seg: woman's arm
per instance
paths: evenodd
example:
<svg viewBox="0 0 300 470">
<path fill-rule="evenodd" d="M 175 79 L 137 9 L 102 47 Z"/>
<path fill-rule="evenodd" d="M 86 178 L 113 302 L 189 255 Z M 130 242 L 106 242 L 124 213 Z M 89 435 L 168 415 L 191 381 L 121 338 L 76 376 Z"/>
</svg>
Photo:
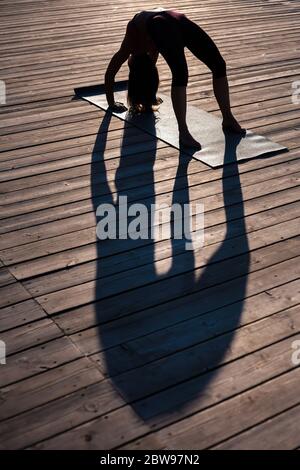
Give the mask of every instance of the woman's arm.
<svg viewBox="0 0 300 470">
<path fill-rule="evenodd" d="M 114 80 L 117 73 L 123 64 L 128 58 L 131 53 L 132 49 L 132 31 L 131 22 L 129 22 L 127 28 L 125 36 L 123 40 L 120 48 L 118 52 L 116 52 L 110 61 L 105 74 L 105 89 L 107 101 L 109 106 L 113 106 L 115 104 L 114 97 Z"/>
</svg>

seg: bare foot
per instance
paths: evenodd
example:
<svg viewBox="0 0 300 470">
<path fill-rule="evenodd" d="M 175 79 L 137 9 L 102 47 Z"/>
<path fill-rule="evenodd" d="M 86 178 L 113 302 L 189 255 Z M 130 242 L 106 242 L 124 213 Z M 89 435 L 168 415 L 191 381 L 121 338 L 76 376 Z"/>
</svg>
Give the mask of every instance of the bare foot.
<svg viewBox="0 0 300 470">
<path fill-rule="evenodd" d="M 199 150 L 201 149 L 201 144 L 195 139 L 192 136 L 189 132 L 182 134 L 181 132 L 179 142 L 181 146 L 195 148 Z"/>
<path fill-rule="evenodd" d="M 222 126 L 224 130 L 227 130 L 236 133 L 240 134 L 244 134 L 246 133 L 246 129 L 242 128 L 236 119 L 232 116 L 232 117 L 227 119 L 223 119 L 223 121 Z"/>
</svg>

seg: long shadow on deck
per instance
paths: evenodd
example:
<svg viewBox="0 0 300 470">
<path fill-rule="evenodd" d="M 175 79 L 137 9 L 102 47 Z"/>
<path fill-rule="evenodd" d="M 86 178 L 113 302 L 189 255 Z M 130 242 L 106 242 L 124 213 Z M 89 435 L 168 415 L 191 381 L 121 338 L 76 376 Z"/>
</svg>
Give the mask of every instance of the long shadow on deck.
<svg viewBox="0 0 300 470">
<path fill-rule="evenodd" d="M 166 241 L 154 242 L 150 235 L 148 240 L 117 239 L 98 242 L 98 256 L 95 312 L 99 335 L 99 363 L 127 403 L 131 404 L 139 416 L 147 421 L 158 415 L 177 413 L 196 399 L 199 406 L 215 373 L 216 368 L 223 362 L 229 349 L 240 321 L 246 289 L 249 266 L 249 252 L 244 219 L 243 201 L 237 163 L 224 166 L 222 178 L 226 228 L 226 236 L 210 252 L 208 260 L 204 255 L 208 248 L 199 248 L 194 251 L 186 249 L 186 240 L 172 240 L 171 251 L 166 248 Z M 148 209 L 156 201 L 153 167 L 156 155 L 156 145 L 146 152 L 131 156 L 129 145 L 133 129 L 125 123 L 118 167 L 113 181 L 108 182 L 104 158 L 107 134 L 111 118 L 107 113 L 100 126 L 93 153 L 92 190 L 95 214 L 100 202 L 118 207 L 121 196 L 128 196 L 128 208 L 132 203 L 143 202 Z M 186 204 L 190 201 L 187 171 L 190 159 L 184 155 L 180 155 L 172 196 L 168 203 Z M 225 162 L 238 145 L 240 137 L 226 137 Z M 167 272 L 162 274 L 157 273 L 155 260 L 163 258 L 169 256 L 163 263 L 167 263 Z M 141 131 L 135 130 L 135 135 L 142 138 L 146 135 Z M 154 116 L 149 115 L 149 120 L 154 130 Z M 138 167 L 140 173 L 132 176 Z M 97 217 L 97 221 L 103 221 L 103 217 Z"/>
</svg>

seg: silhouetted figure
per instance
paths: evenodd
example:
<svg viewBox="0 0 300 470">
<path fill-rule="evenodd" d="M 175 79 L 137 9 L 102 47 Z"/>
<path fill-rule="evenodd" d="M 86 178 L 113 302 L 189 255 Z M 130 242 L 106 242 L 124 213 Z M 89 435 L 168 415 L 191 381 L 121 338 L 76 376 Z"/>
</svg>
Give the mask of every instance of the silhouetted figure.
<svg viewBox="0 0 300 470">
<path fill-rule="evenodd" d="M 114 102 L 114 78 L 123 63 L 128 59 L 129 69 L 128 104 L 132 108 L 140 112 L 159 105 L 161 101 L 156 97 L 159 81 L 156 63 L 159 53 L 164 57 L 172 72 L 172 89 L 171 94 L 174 111 L 177 119 L 180 141 L 182 145 L 190 147 L 201 148 L 201 144 L 193 138 L 189 131 L 186 120 L 186 88 L 188 81 L 188 69 L 184 51 L 185 46 L 200 60 L 206 64 L 212 72 L 214 93 L 223 116 L 223 128 L 239 133 L 245 133 L 233 115 L 231 110 L 228 84 L 226 72 L 226 64 L 216 45 L 206 32 L 182 13 L 172 10 L 159 9 L 139 12 L 129 21 L 124 39 L 119 50 L 112 58 L 108 66 L 105 76 L 105 86 L 107 99 L 109 107 L 116 112 L 123 112 L 126 108 L 123 104 Z"/>
</svg>

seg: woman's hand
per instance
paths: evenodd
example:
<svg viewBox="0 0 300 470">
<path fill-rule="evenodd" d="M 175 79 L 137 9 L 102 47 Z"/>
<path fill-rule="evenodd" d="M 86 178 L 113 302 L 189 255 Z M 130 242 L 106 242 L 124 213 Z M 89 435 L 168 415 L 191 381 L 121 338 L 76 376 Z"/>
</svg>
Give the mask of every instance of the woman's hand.
<svg viewBox="0 0 300 470">
<path fill-rule="evenodd" d="M 119 102 L 115 102 L 114 104 L 109 106 L 108 109 L 109 110 L 112 112 L 118 113 L 122 113 L 128 110 L 127 109 L 127 108 L 123 103 Z"/>
</svg>

